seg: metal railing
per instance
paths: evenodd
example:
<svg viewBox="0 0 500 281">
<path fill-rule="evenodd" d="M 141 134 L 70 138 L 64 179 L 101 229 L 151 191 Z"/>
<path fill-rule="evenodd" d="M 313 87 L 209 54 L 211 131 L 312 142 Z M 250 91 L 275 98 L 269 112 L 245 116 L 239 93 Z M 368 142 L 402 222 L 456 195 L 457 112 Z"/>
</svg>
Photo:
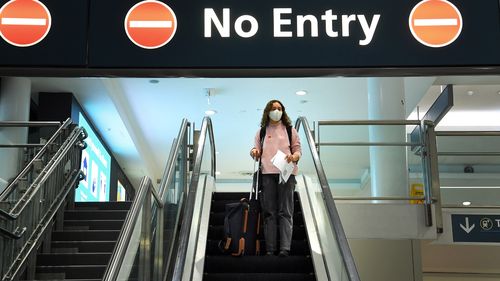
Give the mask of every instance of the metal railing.
<svg viewBox="0 0 500 281">
<path fill-rule="evenodd" d="M 78 127 L 70 126 L 72 120 L 67 120 L 56 132 L 35 156 L 1 194 L 0 224 L 2 229 L 0 237 L 0 250 L 3 254 L 1 264 L 1 281 L 16 280 L 25 268 L 28 279 L 34 277 L 34 266 L 36 251 L 40 246 L 43 240 L 50 245 L 50 235 L 51 226 L 55 223 L 57 228 L 61 228 L 62 212 L 65 200 L 72 192 L 81 178 L 80 166 L 81 160 L 81 151 L 85 146 L 83 140 L 86 136 L 85 129 Z M 27 188 L 20 188 L 20 181 L 28 181 Z M 26 178 L 33 178 L 32 182 Z M 54 220 L 55 216 L 61 220 Z M 62 138 L 65 142 L 59 143 Z M 28 260 L 33 264 L 28 264 Z"/>
<path fill-rule="evenodd" d="M 442 231 L 442 219 L 440 213 L 440 189 L 437 159 L 436 134 L 434 130 L 434 123 L 430 121 L 412 120 L 345 120 L 341 121 L 318 121 L 316 133 L 317 139 L 316 147 L 320 155 L 320 148 L 327 146 L 369 146 L 367 147 L 377 146 L 410 147 L 416 155 L 421 157 L 424 191 L 423 195 L 425 218 L 425 226 L 433 226 L 432 211 L 432 205 L 434 204 L 436 208 L 436 225 L 439 233 Z M 353 141 L 347 142 L 325 142 L 320 140 L 320 126 L 359 126 L 361 125 L 370 126 L 417 126 L 418 132 L 418 136 L 417 140 L 406 141 L 402 142 L 382 142 L 378 141 L 358 142 Z M 422 200 L 422 197 L 408 196 L 410 197 L 400 196 L 375 196 L 369 197 L 351 196 L 353 197 L 337 198 L 335 200 L 369 200 L 392 201 L 401 201 Z"/>
<path fill-rule="evenodd" d="M 188 156 L 190 152 L 188 129 L 191 125 L 185 118 L 182 122 L 179 133 L 173 144 L 159 188 L 158 193 L 148 178 L 143 178 L 135 199 L 128 214 L 109 263 L 103 278 L 104 281 L 136 279 L 143 280 L 178 280 L 176 276 L 182 275 L 182 269 L 185 261 L 187 248 L 187 239 L 193 215 L 194 196 L 200 173 L 200 167 L 198 163 L 203 155 L 203 149 L 207 132 L 213 148 L 214 140 L 211 119 L 206 116 L 202 124 L 200 136 L 196 148 L 194 164 L 194 168 L 188 180 L 189 169 Z M 211 152 L 213 160 L 211 174 L 215 176 L 215 147 Z M 140 234 L 133 233 L 140 230 Z M 163 240 L 168 242 L 165 246 Z"/>
<path fill-rule="evenodd" d="M 8 199 L 14 201 L 19 197 L 19 191 L 25 191 L 16 187 L 22 184 L 27 185 L 26 180 L 33 178 L 35 168 L 39 168 L 40 163 L 48 160 L 62 142 L 65 136 L 64 135 L 72 122 L 69 118 L 61 125 L 60 122 L 28 122 L 8 121 L 0 122 L 0 127 L 35 127 L 60 126 L 51 137 L 33 157 L 29 161 L 22 170 L 0 194 L 0 202 L 5 201 Z M 21 147 L 29 147 L 29 144 L 10 144 L 2 146 L 14 148 Z M 35 145 L 39 147 L 39 144 Z"/>
</svg>

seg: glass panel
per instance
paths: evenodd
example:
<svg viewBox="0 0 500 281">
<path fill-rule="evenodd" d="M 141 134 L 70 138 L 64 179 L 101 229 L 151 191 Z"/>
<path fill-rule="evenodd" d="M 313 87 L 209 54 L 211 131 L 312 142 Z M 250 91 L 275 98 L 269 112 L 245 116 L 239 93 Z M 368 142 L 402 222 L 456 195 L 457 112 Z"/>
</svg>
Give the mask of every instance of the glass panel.
<svg viewBox="0 0 500 281">
<path fill-rule="evenodd" d="M 164 230 L 163 234 L 164 248 L 164 255 L 162 272 L 164 272 L 165 268 L 169 263 L 169 259 L 175 260 L 175 254 L 173 250 L 176 246 L 178 225 L 180 224 L 179 218 L 182 207 L 184 192 L 187 185 L 187 161 L 186 156 L 188 152 L 187 144 L 187 140 L 181 140 L 182 143 L 175 158 L 175 165 L 171 181 L 167 183 L 166 190 L 166 204 L 163 210 L 164 212 Z M 173 262 L 169 264 L 173 265 Z"/>
<path fill-rule="evenodd" d="M 442 205 L 450 207 L 453 206 L 459 207 L 463 206 L 463 202 L 470 202 L 470 207 L 487 206 L 500 206 L 498 199 L 500 196 L 500 136 L 437 136 L 437 142 L 439 171 L 441 190 Z"/>
<path fill-rule="evenodd" d="M 331 280 L 343 281 L 347 280 L 347 273 L 339 247 L 336 235 L 333 231 L 333 225 L 329 218 L 325 202 L 322 193 L 320 179 L 313 161 L 313 156 L 307 140 L 304 128 L 300 128 L 299 135 L 302 146 L 302 156 L 299 165 L 299 173 L 304 174 L 305 187 L 309 198 L 313 213 L 314 222 L 318 233 L 320 246 L 326 266 L 326 269 Z M 308 200 L 304 198 L 303 200 Z"/>
<path fill-rule="evenodd" d="M 411 147 L 403 144 L 410 142 L 405 125 L 323 125 L 318 129 L 320 142 L 319 147 L 320 157 L 330 186 L 333 190 L 334 196 L 355 196 L 359 197 L 382 196 L 391 196 L 406 197 L 411 194 L 411 188 L 418 186 L 422 188 L 423 184 L 422 167 L 422 158 L 411 151 Z M 388 182 L 393 186 L 387 187 Z M 377 188 L 380 184 L 384 187 Z"/>
<path fill-rule="evenodd" d="M 162 264 L 160 269 L 163 274 L 172 251 L 175 247 L 177 226 L 179 223 L 179 213 L 181 209 L 181 202 L 186 179 L 186 165 L 187 145 L 185 141 L 181 140 L 182 143 L 179 148 L 177 154 L 174 158 L 173 169 L 173 173 L 170 181 L 166 183 L 165 190 L 166 202 L 163 209 L 160 209 L 155 199 L 149 192 L 146 196 L 150 196 L 150 200 L 145 200 L 144 205 L 133 228 L 134 229 L 132 237 L 127 249 L 124 261 L 120 266 L 118 280 L 136 280 L 141 279 L 139 275 L 141 271 L 140 249 L 141 243 L 150 243 L 149 269 L 149 273 L 153 278 L 155 263 L 161 262 L 156 257 L 157 251 L 162 250 Z M 151 211 L 151 217 L 149 222 L 143 223 L 144 216 L 143 215 L 146 210 Z M 140 238 L 143 231 L 147 233 L 151 229 L 149 241 Z M 163 230 L 157 229 L 159 219 L 163 219 Z M 157 240 L 156 235 L 162 235 L 164 239 Z M 163 243 L 162 247 L 157 243 Z M 162 212 L 161 217 L 159 212 Z"/>
<path fill-rule="evenodd" d="M 212 156 L 211 151 L 211 147 L 210 138 L 208 132 L 208 128 L 204 146 L 203 152 L 203 156 L 201 166 L 200 174 L 205 174 L 210 175 L 212 167 L 212 158 L 216 155 Z"/>
</svg>

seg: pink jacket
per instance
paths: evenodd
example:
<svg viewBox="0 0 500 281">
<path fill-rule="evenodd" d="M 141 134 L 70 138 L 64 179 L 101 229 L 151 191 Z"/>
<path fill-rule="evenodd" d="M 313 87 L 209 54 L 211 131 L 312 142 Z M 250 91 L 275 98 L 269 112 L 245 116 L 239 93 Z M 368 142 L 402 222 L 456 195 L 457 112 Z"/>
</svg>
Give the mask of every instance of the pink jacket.
<svg viewBox="0 0 500 281">
<path fill-rule="evenodd" d="M 261 154 L 261 158 L 262 174 L 279 174 L 279 170 L 272 164 L 271 160 L 278 150 L 278 149 L 288 155 L 298 153 L 301 157 L 301 143 L 297 132 L 295 128 L 292 128 L 292 135 L 291 139 L 292 143 L 290 146 L 285 124 L 284 126 L 281 122 L 277 124 L 269 124 L 266 129 L 266 134 L 264 138 L 264 150 Z M 260 128 L 255 135 L 255 147 L 260 151 L 262 151 L 260 143 Z M 293 171 L 293 175 L 297 175 L 298 169 L 297 164 L 294 163 L 295 166 Z"/>
</svg>

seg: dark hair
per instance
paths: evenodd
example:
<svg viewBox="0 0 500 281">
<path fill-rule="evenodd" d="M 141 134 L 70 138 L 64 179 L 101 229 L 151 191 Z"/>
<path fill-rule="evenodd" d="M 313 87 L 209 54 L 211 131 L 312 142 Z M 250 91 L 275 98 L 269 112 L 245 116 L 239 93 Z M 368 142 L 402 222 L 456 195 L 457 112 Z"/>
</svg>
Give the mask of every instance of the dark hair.
<svg viewBox="0 0 500 281">
<path fill-rule="evenodd" d="M 266 105 L 264 109 L 260 125 L 262 127 L 266 127 L 269 123 L 269 113 L 271 110 L 274 102 L 275 103 L 276 102 L 280 104 L 282 108 L 282 115 L 281 120 L 283 124 L 287 127 L 292 126 L 292 123 L 286 112 L 285 107 L 280 100 L 270 100 Z"/>
</svg>

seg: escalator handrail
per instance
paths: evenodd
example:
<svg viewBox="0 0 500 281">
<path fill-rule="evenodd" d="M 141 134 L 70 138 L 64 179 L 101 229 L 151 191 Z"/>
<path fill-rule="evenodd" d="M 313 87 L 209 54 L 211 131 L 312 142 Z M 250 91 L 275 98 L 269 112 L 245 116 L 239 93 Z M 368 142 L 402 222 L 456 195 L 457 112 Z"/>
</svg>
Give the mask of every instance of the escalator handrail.
<svg viewBox="0 0 500 281">
<path fill-rule="evenodd" d="M 178 249 L 173 272 L 172 281 L 181 281 L 185 264 L 190 233 L 192 224 L 196 192 L 199 180 L 207 132 L 211 146 L 211 176 L 215 178 L 216 159 L 215 158 L 215 144 L 211 119 L 208 117 L 204 117 L 201 127 L 197 149 L 196 154 L 196 158 L 193 167 L 189 189 L 186 198 L 186 204 L 183 213 L 183 218 L 179 235 Z"/>
<path fill-rule="evenodd" d="M 111 257 L 102 280 L 117 280 L 120 269 L 125 257 L 126 252 L 132 238 L 133 231 L 141 210 L 143 206 L 143 202 L 145 198 L 149 193 L 151 181 L 148 177 L 142 177 L 138 191 L 130 209 L 126 217 Z"/>
<path fill-rule="evenodd" d="M 156 202 L 161 209 L 167 200 L 164 197 L 165 191 L 161 188 L 165 188 L 172 179 L 175 166 L 175 162 L 176 156 L 179 152 L 182 141 L 186 136 L 187 127 L 189 123 L 183 118 L 177 138 L 173 140 L 173 149 L 171 149 L 166 165 L 165 171 L 160 184 L 160 190 L 158 193 L 153 186 L 151 180 L 147 177 L 143 177 L 139 186 L 137 194 L 126 217 L 115 247 L 105 272 L 102 280 L 117 280 L 119 272 L 125 257 L 127 250 L 132 238 L 132 235 L 140 213 L 144 205 L 145 199 L 151 192 Z"/>
<path fill-rule="evenodd" d="M 348 241 L 339 216 L 328 181 L 318 154 L 316 149 L 316 145 L 308 122 L 304 116 L 298 118 L 295 124 L 296 131 L 299 131 L 301 124 L 304 128 L 308 146 L 310 150 L 319 180 L 323 196 L 333 231 L 337 237 L 336 241 L 338 244 L 347 273 L 350 281 L 360 281 L 360 279 L 352 253 L 349 247 Z"/>
<path fill-rule="evenodd" d="M 0 193 L 0 201 L 5 201 L 10 194 L 14 191 L 16 187 L 16 183 L 27 173 L 35 161 L 40 158 L 50 145 L 52 145 L 55 140 L 60 134 L 63 130 L 67 128 L 73 121 L 69 118 L 64 121 L 64 122 L 57 130 L 47 142 L 33 158 L 25 167 L 16 177 L 15 179 L 11 181 L 9 185 Z M 53 125 L 55 124 L 45 122 L 40 124 L 49 125 Z M 24 123 L 20 123 L 16 126 L 27 125 Z M 3 125 L 7 126 L 7 122 Z"/>
<path fill-rule="evenodd" d="M 165 196 L 166 188 L 172 179 L 174 171 L 175 165 L 175 159 L 179 152 L 180 148 L 184 141 L 187 136 L 186 134 L 189 123 L 187 119 L 183 119 L 181 125 L 177 138 L 174 139 L 169 157 L 166 164 L 163 176 L 160 182 L 159 189 L 159 195 L 163 202 L 167 200 L 163 197 Z"/>
</svg>

